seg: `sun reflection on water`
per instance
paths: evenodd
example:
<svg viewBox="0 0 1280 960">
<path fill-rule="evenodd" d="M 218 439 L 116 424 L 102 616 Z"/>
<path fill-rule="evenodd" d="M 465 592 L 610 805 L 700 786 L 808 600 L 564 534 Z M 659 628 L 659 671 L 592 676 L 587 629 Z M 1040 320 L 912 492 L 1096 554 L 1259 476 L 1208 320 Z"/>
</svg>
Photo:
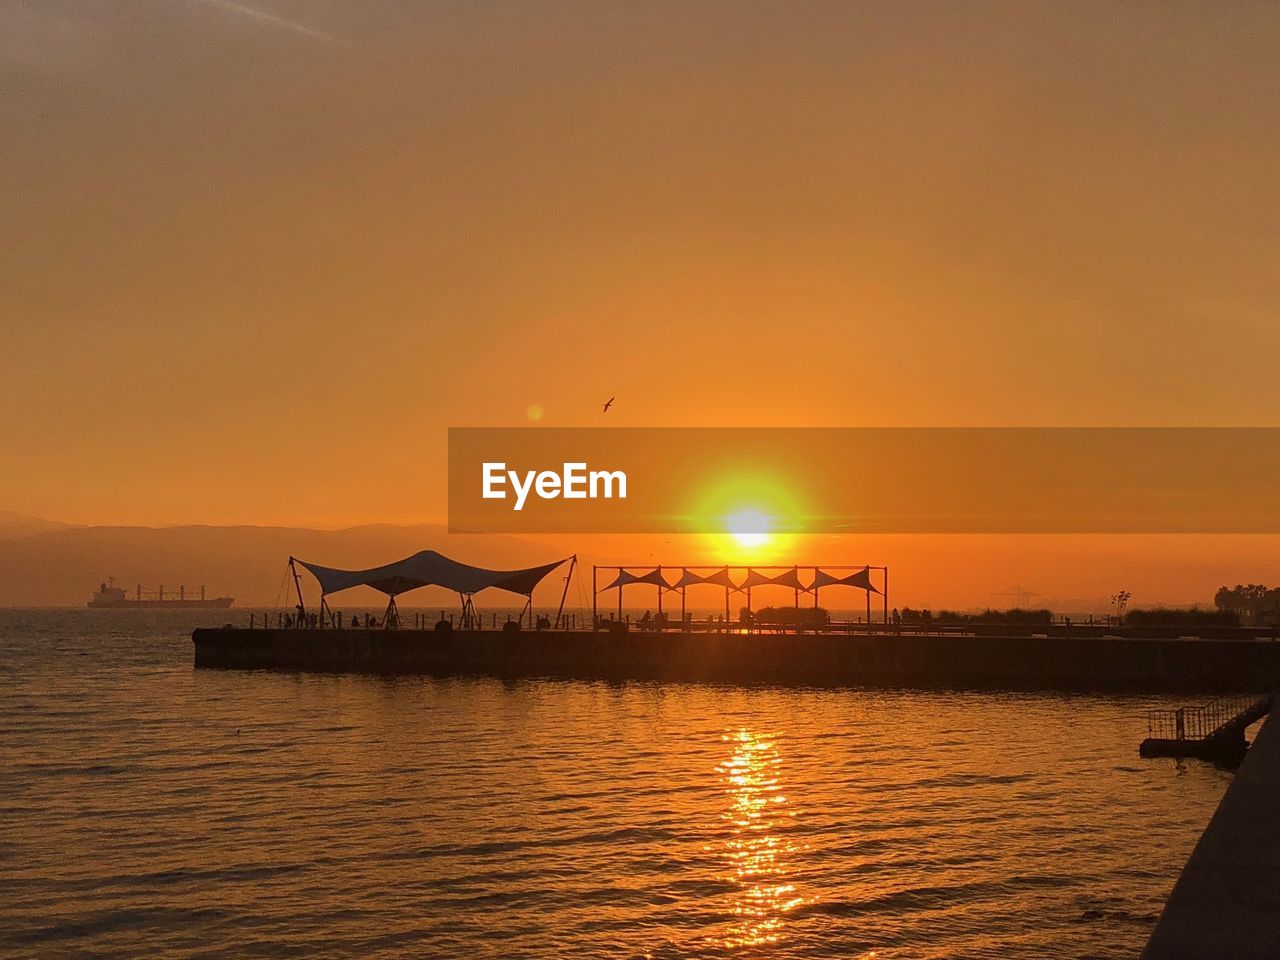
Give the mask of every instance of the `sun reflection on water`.
<svg viewBox="0 0 1280 960">
<path fill-rule="evenodd" d="M 774 736 L 743 730 L 728 732 L 723 738 L 731 747 L 731 756 L 718 766 L 730 804 L 722 816 L 732 829 L 722 848 L 728 870 L 724 878 L 738 888 L 732 896 L 732 911 L 736 918 L 722 938 L 722 946 L 739 949 L 756 948 L 777 943 L 782 937 L 784 916 L 807 901 L 787 879 L 791 858 L 801 847 L 787 835 L 797 813 L 790 809 L 780 781 L 781 759 Z"/>
</svg>

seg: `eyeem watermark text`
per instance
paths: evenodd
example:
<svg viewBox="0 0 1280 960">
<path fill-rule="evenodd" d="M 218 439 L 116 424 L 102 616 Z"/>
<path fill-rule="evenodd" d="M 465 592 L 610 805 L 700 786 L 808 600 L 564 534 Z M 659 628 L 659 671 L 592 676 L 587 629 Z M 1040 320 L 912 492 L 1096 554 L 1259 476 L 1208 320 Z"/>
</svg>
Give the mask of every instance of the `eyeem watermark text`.
<svg viewBox="0 0 1280 960">
<path fill-rule="evenodd" d="M 513 511 L 521 511 L 531 491 L 544 500 L 571 499 L 625 499 L 627 495 L 627 477 L 624 471 L 588 470 L 586 462 L 563 462 L 561 472 L 549 470 L 508 471 L 506 462 L 483 462 L 482 467 L 482 498 L 487 499 L 508 499 L 508 483 L 514 495 Z"/>
</svg>

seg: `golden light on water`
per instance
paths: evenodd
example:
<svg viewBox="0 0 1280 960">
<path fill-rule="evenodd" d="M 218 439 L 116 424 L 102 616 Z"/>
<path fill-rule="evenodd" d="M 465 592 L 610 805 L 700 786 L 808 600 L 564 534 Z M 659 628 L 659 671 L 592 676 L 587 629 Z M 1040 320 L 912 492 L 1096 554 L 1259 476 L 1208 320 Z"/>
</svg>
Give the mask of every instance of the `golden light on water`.
<svg viewBox="0 0 1280 960">
<path fill-rule="evenodd" d="M 725 879 L 737 887 L 732 897 L 733 922 L 721 941 L 726 948 L 745 949 L 777 943 L 782 937 L 784 916 L 807 901 L 788 878 L 791 857 L 799 846 L 787 836 L 795 812 L 788 809 L 780 778 L 781 760 L 774 737 L 740 729 L 724 736 L 731 749 L 730 757 L 719 765 L 729 803 L 723 817 L 732 829 L 722 848 L 728 870 Z"/>
</svg>

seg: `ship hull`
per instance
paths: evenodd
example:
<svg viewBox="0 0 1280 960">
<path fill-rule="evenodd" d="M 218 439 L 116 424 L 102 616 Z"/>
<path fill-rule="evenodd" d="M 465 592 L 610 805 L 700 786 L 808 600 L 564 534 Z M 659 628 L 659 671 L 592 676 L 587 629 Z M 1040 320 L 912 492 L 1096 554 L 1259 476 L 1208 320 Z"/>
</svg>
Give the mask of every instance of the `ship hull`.
<svg viewBox="0 0 1280 960">
<path fill-rule="evenodd" d="M 97 609 L 227 609 L 233 605 L 235 599 L 226 597 L 203 599 L 155 599 L 89 600 L 86 607 Z"/>
</svg>

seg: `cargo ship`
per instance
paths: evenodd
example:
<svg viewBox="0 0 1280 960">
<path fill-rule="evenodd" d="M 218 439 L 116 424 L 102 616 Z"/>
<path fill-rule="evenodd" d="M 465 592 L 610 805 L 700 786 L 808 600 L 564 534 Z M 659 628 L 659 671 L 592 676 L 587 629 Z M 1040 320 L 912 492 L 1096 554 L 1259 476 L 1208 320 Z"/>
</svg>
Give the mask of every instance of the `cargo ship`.
<svg viewBox="0 0 1280 960">
<path fill-rule="evenodd" d="M 172 591 L 167 593 L 162 585 L 155 591 L 144 591 L 141 585 L 137 586 L 134 596 L 130 597 L 125 589 L 115 586 L 112 579 L 100 584 L 99 590 L 87 603 L 88 608 L 171 608 L 194 609 L 228 609 L 235 603 L 232 597 L 207 598 L 205 586 L 199 587 L 199 596 L 188 596 L 184 586 L 180 586 L 176 593 Z"/>
</svg>

